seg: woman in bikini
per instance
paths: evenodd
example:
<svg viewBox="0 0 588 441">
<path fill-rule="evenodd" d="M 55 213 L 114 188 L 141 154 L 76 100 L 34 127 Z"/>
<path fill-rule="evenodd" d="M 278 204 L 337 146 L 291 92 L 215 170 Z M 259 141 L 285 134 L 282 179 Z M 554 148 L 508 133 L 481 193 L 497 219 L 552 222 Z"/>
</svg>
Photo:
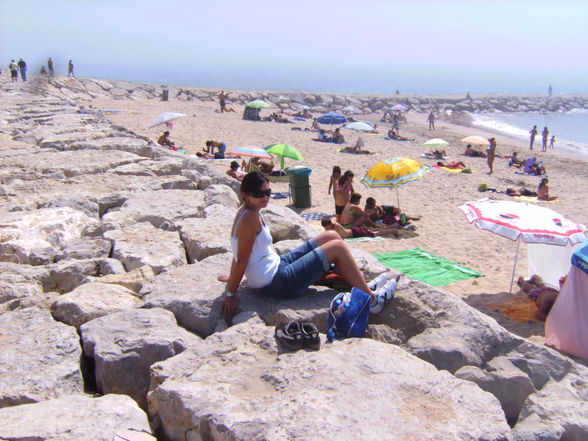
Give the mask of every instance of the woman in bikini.
<svg viewBox="0 0 588 441">
<path fill-rule="evenodd" d="M 331 194 L 331 188 L 333 191 L 333 197 L 335 198 L 336 191 L 338 184 L 338 180 L 340 179 L 341 175 L 341 168 L 338 166 L 334 166 L 332 172 L 328 189 L 328 194 Z"/>
<path fill-rule="evenodd" d="M 353 171 L 347 170 L 340 178 L 337 184 L 336 190 L 334 190 L 335 202 L 335 206 L 336 218 L 337 222 L 340 222 L 342 212 L 344 208 L 347 204 L 349 202 L 350 196 L 354 191 L 352 183 L 354 176 Z"/>
<path fill-rule="evenodd" d="M 292 298 L 297 296 L 329 270 L 331 262 L 335 264 L 348 284 L 363 291 L 372 297 L 372 313 L 378 313 L 392 296 L 396 285 L 389 282 L 388 277 L 378 277 L 368 285 L 354 260 L 348 247 L 335 231 L 325 231 L 297 248 L 281 256 L 276 253 L 272 245 L 273 240 L 268 227 L 259 211 L 267 207 L 271 191 L 267 177 L 257 172 L 250 172 L 244 178 L 239 189 L 244 203 L 236 214 L 230 239 L 233 256 L 229 277 L 220 276 L 219 280 L 228 281 L 221 308 L 223 313 L 230 316 L 234 315 L 240 303 L 237 293 L 238 288 L 245 275 L 248 287 L 260 289 L 263 294 L 277 298 Z"/>
</svg>

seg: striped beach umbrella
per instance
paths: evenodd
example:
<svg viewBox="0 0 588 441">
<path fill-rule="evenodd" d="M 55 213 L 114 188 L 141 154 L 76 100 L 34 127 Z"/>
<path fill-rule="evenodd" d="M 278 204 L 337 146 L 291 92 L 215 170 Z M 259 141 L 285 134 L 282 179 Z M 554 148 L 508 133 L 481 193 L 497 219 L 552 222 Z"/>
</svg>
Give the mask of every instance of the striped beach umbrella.
<svg viewBox="0 0 588 441">
<path fill-rule="evenodd" d="M 372 167 L 360 180 L 363 185 L 369 188 L 396 188 L 398 206 L 400 207 L 398 191 L 398 187 L 405 184 L 422 178 L 431 168 L 411 158 L 401 157 L 389 159 L 381 161 Z"/>
<path fill-rule="evenodd" d="M 268 159 L 272 157 L 271 154 L 267 153 L 263 148 L 257 146 L 249 145 L 245 145 L 247 146 L 242 146 L 231 149 L 228 153 L 230 154 L 247 156 L 263 158 L 267 158 Z"/>
</svg>

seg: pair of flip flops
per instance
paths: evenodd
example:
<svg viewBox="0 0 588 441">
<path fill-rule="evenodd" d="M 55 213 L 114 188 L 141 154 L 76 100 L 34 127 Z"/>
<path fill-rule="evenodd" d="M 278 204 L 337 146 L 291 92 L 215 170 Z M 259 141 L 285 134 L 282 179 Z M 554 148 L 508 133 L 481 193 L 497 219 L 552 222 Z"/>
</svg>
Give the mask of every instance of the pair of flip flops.
<svg viewBox="0 0 588 441">
<path fill-rule="evenodd" d="M 277 341 L 290 350 L 309 349 L 319 349 L 321 342 L 318 330 L 313 323 L 301 320 L 292 320 L 294 321 L 278 323 L 275 328 L 275 337 Z"/>
</svg>

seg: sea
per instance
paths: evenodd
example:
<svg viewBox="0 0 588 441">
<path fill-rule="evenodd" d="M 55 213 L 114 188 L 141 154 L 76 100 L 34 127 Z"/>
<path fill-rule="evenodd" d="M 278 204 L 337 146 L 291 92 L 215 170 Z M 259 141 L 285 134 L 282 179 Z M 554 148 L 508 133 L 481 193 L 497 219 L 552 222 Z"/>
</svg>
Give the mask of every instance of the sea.
<svg viewBox="0 0 588 441">
<path fill-rule="evenodd" d="M 92 73 L 87 76 L 147 82 L 170 86 L 201 87 L 240 90 L 304 91 L 315 92 L 377 94 L 394 94 L 397 90 L 402 94 L 433 95 L 456 94 L 471 94 L 475 99 L 475 94 L 546 94 L 550 84 L 554 94 L 588 94 L 588 75 L 554 74 L 466 71 L 437 68 L 422 68 L 340 65 L 274 65 L 268 64 L 255 66 L 233 65 L 207 65 L 201 66 L 177 66 L 172 73 L 158 71 L 157 67 L 143 68 L 120 66 L 118 70 L 110 64 L 106 72 L 104 65 L 92 67 Z M 568 112 L 552 113 L 508 113 L 498 112 L 473 115 L 474 125 L 526 140 L 533 125 L 537 125 L 540 133 L 545 125 L 556 138 L 555 148 L 569 153 L 588 155 L 588 109 L 574 109 Z M 536 141 L 542 140 L 539 134 Z"/>
</svg>

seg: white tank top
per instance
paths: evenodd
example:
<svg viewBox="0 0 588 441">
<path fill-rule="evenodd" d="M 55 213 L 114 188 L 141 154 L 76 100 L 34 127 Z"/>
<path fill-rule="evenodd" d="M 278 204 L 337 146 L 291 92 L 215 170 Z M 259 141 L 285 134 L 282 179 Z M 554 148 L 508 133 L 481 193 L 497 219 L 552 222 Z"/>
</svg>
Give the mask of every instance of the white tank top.
<svg viewBox="0 0 588 441">
<path fill-rule="evenodd" d="M 253 288 L 261 288 L 267 286 L 273 279 L 278 269 L 280 258 L 273 248 L 273 243 L 269 228 L 260 216 L 262 227 L 261 231 L 257 234 L 254 242 L 245 272 L 248 287 Z M 230 239 L 234 260 L 237 261 L 238 249 L 238 238 L 232 235 Z M 244 214 L 247 210 L 243 209 L 235 223 L 233 231 L 236 231 L 241 220 Z"/>
</svg>

